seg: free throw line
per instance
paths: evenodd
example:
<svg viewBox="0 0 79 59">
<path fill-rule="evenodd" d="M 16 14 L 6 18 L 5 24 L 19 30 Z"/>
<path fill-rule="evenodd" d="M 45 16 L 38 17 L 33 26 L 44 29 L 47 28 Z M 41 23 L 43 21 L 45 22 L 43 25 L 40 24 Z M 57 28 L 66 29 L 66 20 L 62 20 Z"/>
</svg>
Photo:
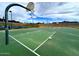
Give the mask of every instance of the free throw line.
<svg viewBox="0 0 79 59">
<path fill-rule="evenodd" d="M 51 37 L 56 34 L 56 30 L 55 33 L 54 31 L 52 35 L 51 35 L 44 41 L 38 46 L 32 51 L 35 51 L 39 48 L 47 41 L 48 41 L 49 37 Z"/>
</svg>

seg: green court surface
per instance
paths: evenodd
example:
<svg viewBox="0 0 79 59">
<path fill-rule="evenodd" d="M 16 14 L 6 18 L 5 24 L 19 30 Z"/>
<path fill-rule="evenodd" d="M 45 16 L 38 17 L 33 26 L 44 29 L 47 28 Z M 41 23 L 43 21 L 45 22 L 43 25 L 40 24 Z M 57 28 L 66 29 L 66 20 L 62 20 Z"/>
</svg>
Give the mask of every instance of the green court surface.
<svg viewBox="0 0 79 59">
<path fill-rule="evenodd" d="M 37 28 L 21 29 L 15 29 L 9 30 L 9 43 L 6 47 L 5 42 L 5 34 L 4 36 L 5 32 L 4 31 L 0 31 L 0 55 L 4 55 L 2 56 L 6 55 L 21 56 L 19 55 L 26 56 L 79 56 L 79 29 L 71 28 L 70 28 L 62 27 L 64 28 L 58 27 L 59 28 L 55 27 L 53 28 Z"/>
</svg>

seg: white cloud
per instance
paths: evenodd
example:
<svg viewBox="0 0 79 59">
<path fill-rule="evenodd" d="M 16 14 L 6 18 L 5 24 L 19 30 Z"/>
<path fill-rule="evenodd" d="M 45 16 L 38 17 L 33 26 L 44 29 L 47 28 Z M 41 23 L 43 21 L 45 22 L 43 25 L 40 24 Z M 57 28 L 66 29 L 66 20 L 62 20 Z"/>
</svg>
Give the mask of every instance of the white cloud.
<svg viewBox="0 0 79 59">
<path fill-rule="evenodd" d="M 46 17 L 51 17 L 52 18 L 53 17 L 62 18 L 66 20 L 73 21 L 79 21 L 79 3 L 75 2 L 70 2 L 66 3 L 60 6 L 58 4 L 57 6 L 51 5 L 46 5 L 46 4 L 44 5 L 48 7 L 47 9 L 45 6 L 46 9 L 44 13 L 44 8 L 40 7 L 39 11 L 37 12 L 41 14 L 41 16 Z M 41 11 L 40 13 L 40 8 L 42 10 L 43 9 L 42 13 Z M 42 2 L 41 4 L 43 4 Z M 49 2 L 49 4 L 50 4 L 50 3 Z M 52 4 L 53 4 L 53 3 L 52 2 Z M 43 7 L 44 7 L 44 6 L 43 5 Z"/>
<path fill-rule="evenodd" d="M 52 17 L 63 18 L 61 19 L 72 21 L 72 20 L 75 21 L 73 20 L 79 21 L 79 3 L 75 2 L 61 2 L 63 3 L 59 2 L 50 2 L 52 3 L 48 2 L 42 2 L 38 3 L 40 2 L 36 3 L 35 1 L 35 9 L 33 10 L 35 10 L 34 14 L 37 16 L 41 17 L 45 17 L 54 18 Z M 12 12 L 13 16 L 14 21 L 15 20 L 22 21 L 22 22 L 27 21 L 25 20 L 31 17 L 26 11 L 26 10 L 23 9 L 19 7 L 13 7 L 9 10 L 12 10 L 13 14 Z M 5 7 L 9 4 L 10 4 L 10 2 L 8 3 L 4 3 L 0 2 L 0 17 L 2 18 L 4 14 Z M 26 3 L 18 3 L 24 5 L 25 6 L 28 4 Z M 19 20 L 20 19 L 22 20 Z M 37 22 L 37 21 L 36 20 L 36 22 Z"/>
</svg>

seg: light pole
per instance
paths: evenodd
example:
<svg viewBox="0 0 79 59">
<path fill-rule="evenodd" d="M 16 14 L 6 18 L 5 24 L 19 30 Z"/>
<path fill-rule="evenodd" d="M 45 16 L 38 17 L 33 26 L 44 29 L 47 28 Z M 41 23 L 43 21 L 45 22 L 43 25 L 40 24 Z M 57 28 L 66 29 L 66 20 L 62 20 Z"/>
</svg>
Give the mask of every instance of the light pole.
<svg viewBox="0 0 79 59">
<path fill-rule="evenodd" d="M 8 24 L 8 12 L 10 8 L 14 6 L 18 6 L 23 8 L 29 11 L 30 11 L 32 10 L 19 4 L 11 4 L 7 6 L 5 10 L 5 44 L 7 45 L 9 42 L 9 37 Z M 31 1 L 31 3 L 32 3 L 32 2 Z"/>
<path fill-rule="evenodd" d="M 30 13 L 31 17 L 32 24 L 33 24 L 33 20 L 32 19 L 34 15 L 32 14 L 34 13 Z"/>
<path fill-rule="evenodd" d="M 3 29 L 5 25 L 5 19 L 3 15 Z"/>
<path fill-rule="evenodd" d="M 11 23 L 10 21 L 11 24 L 10 29 L 12 29 L 12 11 L 9 11 L 11 16 Z"/>
<path fill-rule="evenodd" d="M 47 25 L 49 29 L 49 21 L 47 19 Z"/>
</svg>

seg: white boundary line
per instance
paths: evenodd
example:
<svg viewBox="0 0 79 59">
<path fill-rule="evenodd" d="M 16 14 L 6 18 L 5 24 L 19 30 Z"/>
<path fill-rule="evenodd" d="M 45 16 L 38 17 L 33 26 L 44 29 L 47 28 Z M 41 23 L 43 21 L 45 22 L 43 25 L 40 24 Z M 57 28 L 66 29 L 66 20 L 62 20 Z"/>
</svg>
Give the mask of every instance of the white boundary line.
<svg viewBox="0 0 79 59">
<path fill-rule="evenodd" d="M 35 30 L 37 31 L 28 32 L 24 32 L 27 34 L 31 33 L 40 32 L 42 30 Z M 25 33 L 21 33 L 20 35 L 24 34 Z"/>
<path fill-rule="evenodd" d="M 71 33 L 67 33 L 65 34 L 75 36 L 79 37 L 79 35 Z M 63 33 L 65 33 L 64 31 Z"/>
<path fill-rule="evenodd" d="M 40 32 L 42 30 L 34 30 L 36 31 L 28 32 L 26 33 L 31 33 Z"/>
<path fill-rule="evenodd" d="M 49 37 L 51 37 L 56 34 L 56 30 L 55 33 L 54 31 L 52 35 L 51 35 L 44 41 L 33 50 L 35 51 L 40 47 L 47 41 L 48 41 Z"/>
<path fill-rule="evenodd" d="M 0 32 L 4 32 L 6 31 L 2 30 Z"/>
<path fill-rule="evenodd" d="M 23 46 L 32 52 L 38 56 L 41 56 L 39 54 L 34 51 L 24 44 L 19 41 L 13 37 L 14 36 L 9 35 L 10 37 Z"/>
</svg>

